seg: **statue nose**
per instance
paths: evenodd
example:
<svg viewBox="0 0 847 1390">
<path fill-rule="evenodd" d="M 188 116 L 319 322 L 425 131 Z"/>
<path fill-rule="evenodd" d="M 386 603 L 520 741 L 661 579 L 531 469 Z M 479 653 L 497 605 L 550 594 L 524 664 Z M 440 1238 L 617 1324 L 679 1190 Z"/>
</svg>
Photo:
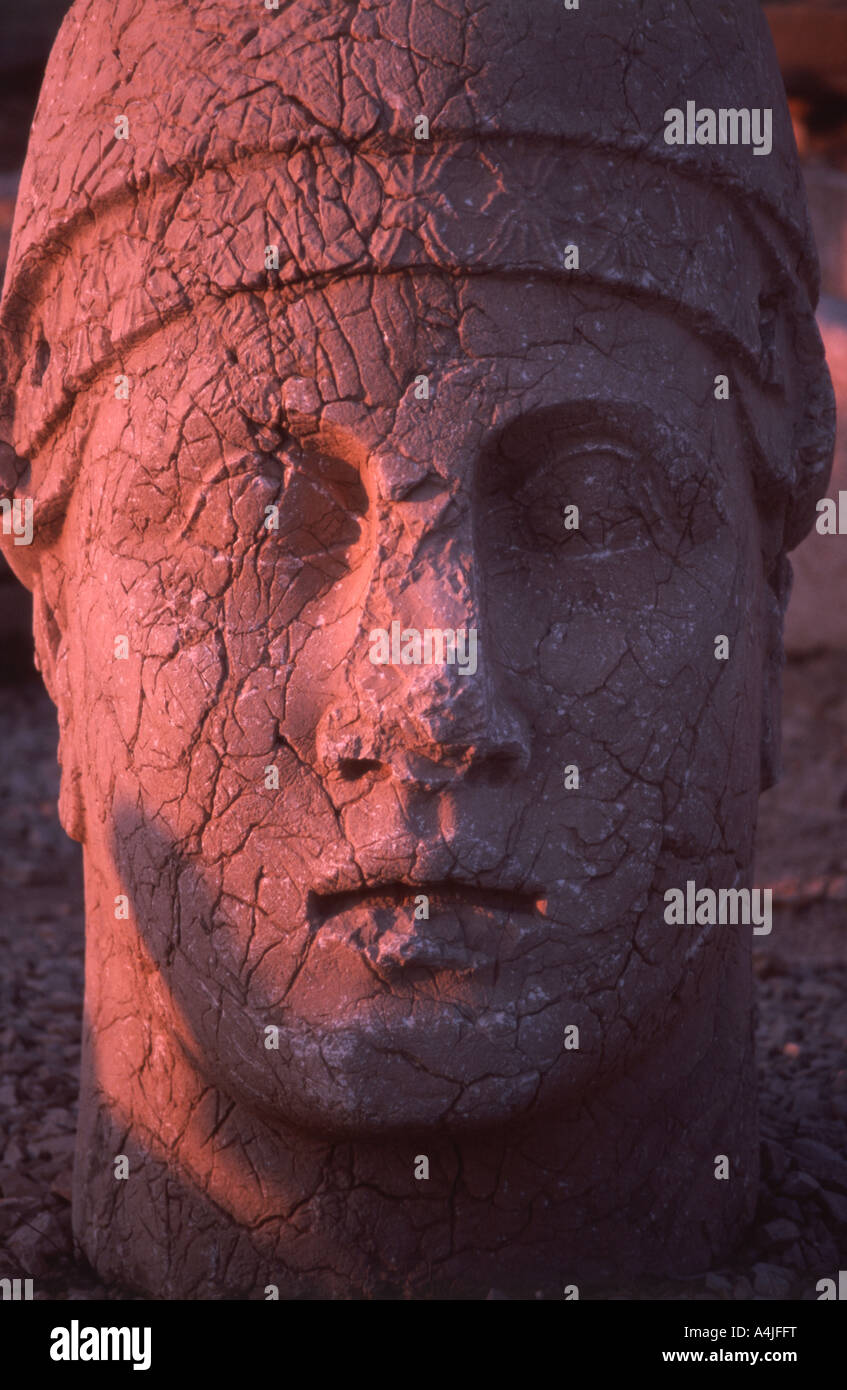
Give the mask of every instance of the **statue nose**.
<svg viewBox="0 0 847 1390">
<path fill-rule="evenodd" d="M 396 780 L 434 787 L 465 775 L 503 780 L 527 768 L 530 756 L 529 724 L 505 691 L 505 674 L 486 645 L 484 611 L 470 497 L 435 485 L 422 500 L 414 490 L 410 498 L 389 501 L 382 515 L 376 561 L 357 626 L 357 635 L 344 663 L 345 697 L 332 709 L 327 711 L 318 728 L 318 754 L 324 767 L 352 778 L 374 771 L 389 772 Z"/>
<path fill-rule="evenodd" d="M 369 772 L 388 772 L 398 781 L 436 790 L 459 778 L 480 779 L 500 784 L 525 771 L 531 754 L 527 721 L 496 688 L 494 681 L 484 668 L 464 678 L 448 667 L 420 668 L 387 675 L 386 685 L 373 684 L 369 673 L 351 687 L 350 697 L 326 713 L 318 729 L 318 753 L 324 768 L 353 781 Z"/>
<path fill-rule="evenodd" d="M 530 756 L 529 723 L 503 688 L 503 674 L 486 649 L 478 606 L 454 589 L 446 608 L 451 627 L 435 621 L 432 603 L 410 604 L 407 591 L 403 620 L 383 614 L 387 626 L 361 624 L 357 644 L 347 659 L 345 697 L 326 713 L 318 728 L 318 754 L 324 767 L 352 778 L 373 770 L 389 770 L 397 780 L 435 787 L 461 776 L 480 776 L 499 782 L 526 770 Z"/>
</svg>

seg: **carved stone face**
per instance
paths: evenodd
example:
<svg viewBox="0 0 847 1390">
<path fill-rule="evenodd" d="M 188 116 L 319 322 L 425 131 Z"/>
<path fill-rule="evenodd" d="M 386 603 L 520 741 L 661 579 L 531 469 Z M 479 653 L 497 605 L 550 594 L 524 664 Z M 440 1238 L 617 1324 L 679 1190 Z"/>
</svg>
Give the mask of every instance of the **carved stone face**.
<svg viewBox="0 0 847 1390">
<path fill-rule="evenodd" d="M 184 1045 L 206 1077 L 266 1113 L 332 1134 L 488 1124 L 576 1099 L 654 1044 L 691 992 L 708 1001 L 727 946 L 721 932 L 664 925 L 661 894 L 693 874 L 710 886 L 731 885 L 749 863 L 760 759 L 763 577 L 748 461 L 733 405 L 714 409 L 714 352 L 663 313 L 551 282 L 397 275 L 345 281 L 280 307 L 242 296 L 210 317 L 183 319 L 128 357 L 129 402 L 93 392 L 52 447 L 80 449 L 83 462 L 65 533 L 71 726 L 61 757 L 81 770 L 90 904 L 127 894 L 138 933 L 172 995 Z M 478 666 L 373 664 L 369 634 L 392 626 L 478 630 Z M 100 915 L 98 956 L 112 964 L 96 990 L 116 999 L 131 924 Z M 564 1028 L 578 1025 L 580 1050 L 563 1051 Z M 715 660 L 717 635 L 728 636 L 732 660 Z M 279 1028 L 279 1050 L 265 1045 L 269 1024 Z"/>
<path fill-rule="evenodd" d="M 0 479 L 35 496 L 35 542 L 7 553 L 34 593 L 38 652 L 60 715 L 63 822 L 86 846 L 86 1020 L 74 1197 L 75 1235 L 100 1274 L 170 1297 L 252 1297 L 270 1281 L 294 1298 L 536 1291 L 541 1283 L 701 1270 L 728 1248 L 756 1203 L 757 1157 L 749 928 L 668 925 L 663 894 L 693 881 L 712 890 L 749 885 L 759 774 L 774 775 L 785 554 L 809 528 L 831 458 L 830 394 L 814 319 L 815 269 L 783 90 L 759 4 L 608 0 L 527 20 L 524 0 L 292 2 L 235 16 L 224 0 L 152 0 L 102 15 L 95 0 L 76 0 L 54 50 L 24 172 L 0 322 Z M 773 112 L 773 150 L 667 144 L 667 109 L 737 108 L 742 90 Z M 440 649 L 448 633 L 462 638 L 451 664 Z"/>
</svg>

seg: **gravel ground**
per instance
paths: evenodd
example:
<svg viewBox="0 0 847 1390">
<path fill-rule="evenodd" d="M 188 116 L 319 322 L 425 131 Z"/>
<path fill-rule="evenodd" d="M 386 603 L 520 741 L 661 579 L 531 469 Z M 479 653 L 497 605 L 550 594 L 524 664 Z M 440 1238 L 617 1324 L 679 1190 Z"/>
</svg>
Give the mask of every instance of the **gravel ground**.
<svg viewBox="0 0 847 1390">
<path fill-rule="evenodd" d="M 583 1297 L 687 1299 L 816 1299 L 816 1282 L 847 1267 L 847 838 L 843 829 L 847 799 L 847 656 L 820 656 L 787 669 L 784 725 L 786 780 L 762 801 L 758 883 L 775 886 L 775 926 L 754 959 L 758 982 L 763 1180 L 756 1221 L 728 1266 L 713 1270 L 707 1278 L 613 1290 L 583 1290 Z M 4 886 L 0 936 L 0 1276 L 33 1276 L 37 1299 L 123 1299 L 135 1296 L 121 1287 L 105 1287 L 73 1250 L 70 1225 L 71 1172 L 79 1069 L 79 1044 L 83 983 L 83 904 L 79 847 L 67 840 L 57 822 L 56 728 L 52 707 L 39 685 L 0 689 L 0 728 L 6 753 L 0 776 L 0 872 Z"/>
</svg>

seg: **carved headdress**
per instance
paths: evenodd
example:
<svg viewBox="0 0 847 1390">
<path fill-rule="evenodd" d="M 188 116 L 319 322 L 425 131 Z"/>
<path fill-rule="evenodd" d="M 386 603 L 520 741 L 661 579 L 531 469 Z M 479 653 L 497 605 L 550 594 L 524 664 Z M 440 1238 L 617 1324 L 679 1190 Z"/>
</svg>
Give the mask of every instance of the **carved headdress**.
<svg viewBox="0 0 847 1390">
<path fill-rule="evenodd" d="M 574 277 L 659 306 L 717 345 L 745 379 L 765 392 L 773 408 L 752 449 L 762 459 L 756 485 L 784 518 L 783 547 L 794 546 L 810 526 L 832 462 L 832 392 L 814 317 L 818 291 L 817 265 L 784 90 L 758 0 L 597 0 L 571 11 L 552 0 L 281 0 L 274 11 L 257 0 L 147 0 L 142 4 L 76 0 L 61 29 L 47 69 L 22 180 L 0 320 L 3 371 L 0 485 L 36 498 L 36 530 L 55 533 L 80 460 L 40 465 L 43 447 L 76 398 L 164 322 L 244 290 L 292 296 L 337 277 L 436 268 L 448 274 Z M 746 145 L 667 145 L 665 112 L 697 108 L 773 110 L 773 149 L 765 158 Z M 17 549 L 10 557 L 25 580 L 36 557 Z M 567 245 L 579 246 L 579 272 L 564 269 Z M 279 270 L 264 268 L 268 244 L 279 246 Z"/>
</svg>

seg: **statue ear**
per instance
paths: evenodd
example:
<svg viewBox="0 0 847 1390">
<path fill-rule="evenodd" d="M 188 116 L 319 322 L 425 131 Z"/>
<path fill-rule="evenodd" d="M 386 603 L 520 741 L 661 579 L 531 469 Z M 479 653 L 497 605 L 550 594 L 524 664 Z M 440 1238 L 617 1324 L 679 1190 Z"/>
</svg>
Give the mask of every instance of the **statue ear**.
<svg viewBox="0 0 847 1390">
<path fill-rule="evenodd" d="M 792 584 L 792 568 L 787 555 L 783 551 L 776 562 L 771 577 L 765 589 L 764 610 L 764 632 L 762 670 L 760 781 L 760 790 L 765 791 L 777 783 L 782 775 L 781 746 L 781 717 L 782 671 L 785 663 L 783 640 L 784 620 Z"/>
<path fill-rule="evenodd" d="M 55 612 L 45 596 L 42 582 L 33 588 L 33 620 L 37 666 L 41 672 L 48 692 L 57 708 L 59 728 L 58 760 L 61 768 L 59 819 L 69 838 L 85 843 L 85 815 L 82 791 L 81 760 L 73 717 L 73 703 L 68 675 L 67 646 L 64 634 Z"/>
</svg>

